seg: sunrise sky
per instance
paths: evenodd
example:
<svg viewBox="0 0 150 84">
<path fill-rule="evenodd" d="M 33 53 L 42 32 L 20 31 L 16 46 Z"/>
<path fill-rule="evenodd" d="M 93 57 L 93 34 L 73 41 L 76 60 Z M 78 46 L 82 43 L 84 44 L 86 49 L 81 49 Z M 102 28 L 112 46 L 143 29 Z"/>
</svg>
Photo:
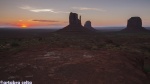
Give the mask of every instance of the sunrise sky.
<svg viewBox="0 0 150 84">
<path fill-rule="evenodd" d="M 133 16 L 137 16 L 141 17 L 143 22 L 143 26 L 146 27 L 150 26 L 150 0 L 0 0 L 0 27 L 18 27 L 27 28 L 25 27 L 32 28 L 43 28 L 62 27 L 68 25 L 68 20 L 69 14 L 70 12 L 74 12 L 80 14 L 82 17 L 82 24 L 84 24 L 86 20 L 88 20 L 92 21 L 92 25 L 96 27 L 101 26 L 99 27 L 107 26 L 111 26 L 115 27 L 122 26 L 126 26 L 127 22 L 127 18 L 128 19 Z"/>
</svg>

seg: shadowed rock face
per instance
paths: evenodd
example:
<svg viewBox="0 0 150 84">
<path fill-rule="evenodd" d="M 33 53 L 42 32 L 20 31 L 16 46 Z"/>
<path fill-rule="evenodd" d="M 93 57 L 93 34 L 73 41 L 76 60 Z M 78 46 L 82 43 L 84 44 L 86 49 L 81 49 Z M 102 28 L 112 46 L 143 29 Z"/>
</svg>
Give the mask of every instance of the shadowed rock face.
<svg viewBox="0 0 150 84">
<path fill-rule="evenodd" d="M 143 27 L 142 26 L 142 19 L 139 17 L 131 17 L 127 22 L 127 28 L 126 28 L 121 31 L 134 32 L 147 31 L 149 30 L 147 30 Z"/>
</svg>

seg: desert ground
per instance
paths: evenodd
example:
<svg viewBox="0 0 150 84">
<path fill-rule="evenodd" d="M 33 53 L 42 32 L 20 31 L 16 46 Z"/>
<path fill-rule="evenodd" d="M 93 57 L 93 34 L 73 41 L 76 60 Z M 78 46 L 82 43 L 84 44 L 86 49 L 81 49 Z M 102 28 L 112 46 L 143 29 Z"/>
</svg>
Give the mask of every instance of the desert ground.
<svg viewBox="0 0 150 84">
<path fill-rule="evenodd" d="M 10 80 L 21 81 L 25 80 L 32 81 L 33 84 L 150 84 L 150 33 L 143 33 L 145 32 L 137 33 L 133 33 L 111 32 L 107 32 L 85 33 L 74 33 L 76 32 L 68 33 L 60 33 L 49 31 L 45 32 L 41 32 L 35 31 L 22 33 L 22 31 L 10 33 L 3 30 L 0 34 L 0 80 L 4 80 L 6 81 Z"/>
</svg>

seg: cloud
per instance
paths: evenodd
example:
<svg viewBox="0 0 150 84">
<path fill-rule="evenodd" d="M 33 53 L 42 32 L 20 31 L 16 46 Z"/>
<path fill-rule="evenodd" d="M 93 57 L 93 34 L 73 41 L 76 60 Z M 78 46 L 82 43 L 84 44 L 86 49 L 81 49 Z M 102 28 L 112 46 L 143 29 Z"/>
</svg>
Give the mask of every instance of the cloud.
<svg viewBox="0 0 150 84">
<path fill-rule="evenodd" d="M 38 13 L 41 12 L 45 12 L 58 13 L 70 13 L 68 12 L 60 11 L 56 11 L 53 9 L 45 8 L 43 9 L 35 8 L 28 6 L 19 7 L 22 9 L 27 10 L 28 10 L 32 12 Z"/>
<path fill-rule="evenodd" d="M 29 11 L 36 12 L 48 12 L 57 13 L 51 9 L 33 9 Z"/>
<path fill-rule="evenodd" d="M 33 20 L 31 21 L 43 22 L 58 22 L 60 21 L 50 20 Z"/>
<path fill-rule="evenodd" d="M 22 9 L 28 10 L 32 12 L 49 12 L 56 13 L 56 12 L 52 10 L 54 9 L 39 9 L 28 6 L 19 7 Z"/>
<path fill-rule="evenodd" d="M 90 10 L 95 11 L 99 11 L 103 12 L 106 11 L 106 10 L 95 8 L 81 7 L 72 7 L 73 9 L 80 10 Z"/>
</svg>

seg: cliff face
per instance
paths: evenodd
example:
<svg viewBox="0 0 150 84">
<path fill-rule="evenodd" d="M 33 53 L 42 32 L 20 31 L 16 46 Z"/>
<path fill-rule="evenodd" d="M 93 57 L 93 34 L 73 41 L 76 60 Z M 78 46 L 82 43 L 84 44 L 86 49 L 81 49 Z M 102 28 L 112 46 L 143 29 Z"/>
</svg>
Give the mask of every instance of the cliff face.
<svg viewBox="0 0 150 84">
<path fill-rule="evenodd" d="M 147 31 L 149 30 L 147 30 L 143 27 L 142 26 L 142 19 L 139 17 L 131 17 L 127 22 L 127 27 L 121 31 L 134 32 L 138 32 Z"/>
</svg>

